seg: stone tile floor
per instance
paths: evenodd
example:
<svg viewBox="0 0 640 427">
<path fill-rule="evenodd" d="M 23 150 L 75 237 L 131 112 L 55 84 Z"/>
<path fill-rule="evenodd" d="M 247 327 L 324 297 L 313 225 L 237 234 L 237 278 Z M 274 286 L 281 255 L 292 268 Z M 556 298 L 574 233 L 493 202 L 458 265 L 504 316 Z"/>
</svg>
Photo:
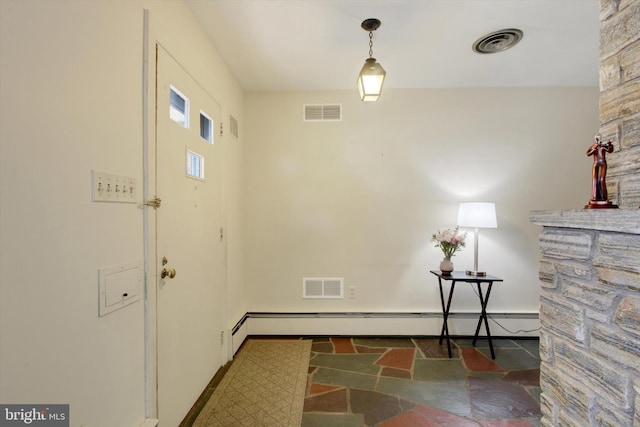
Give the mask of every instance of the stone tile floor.
<svg viewBox="0 0 640 427">
<path fill-rule="evenodd" d="M 452 359 L 447 357 L 446 344 L 439 345 L 437 338 L 337 338 L 321 337 L 313 340 L 302 427 L 445 427 L 540 427 L 539 351 L 537 339 L 493 339 L 496 360 L 491 360 L 487 340 L 480 340 L 475 348 L 468 339 L 454 339 Z"/>
</svg>

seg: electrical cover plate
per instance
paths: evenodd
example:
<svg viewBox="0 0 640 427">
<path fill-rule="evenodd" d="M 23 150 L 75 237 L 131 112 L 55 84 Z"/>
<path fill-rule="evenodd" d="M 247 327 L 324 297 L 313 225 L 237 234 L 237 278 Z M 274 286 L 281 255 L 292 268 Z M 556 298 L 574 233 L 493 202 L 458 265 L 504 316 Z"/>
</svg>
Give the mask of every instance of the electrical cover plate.
<svg viewBox="0 0 640 427">
<path fill-rule="evenodd" d="M 137 190 L 136 181 L 134 178 L 104 173 L 92 170 L 92 201 L 97 202 L 135 203 L 137 198 Z"/>
<path fill-rule="evenodd" d="M 141 297 L 143 286 L 141 263 L 137 262 L 107 268 L 99 269 L 99 315 L 100 317 L 138 301 Z"/>
</svg>

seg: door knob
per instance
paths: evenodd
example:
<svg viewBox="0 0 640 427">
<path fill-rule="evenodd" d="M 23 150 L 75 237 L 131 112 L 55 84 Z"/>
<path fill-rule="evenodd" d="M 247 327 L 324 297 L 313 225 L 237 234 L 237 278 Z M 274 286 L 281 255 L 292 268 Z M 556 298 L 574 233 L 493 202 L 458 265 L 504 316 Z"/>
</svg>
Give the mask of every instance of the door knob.
<svg viewBox="0 0 640 427">
<path fill-rule="evenodd" d="M 171 279 L 175 277 L 176 276 L 176 272 L 175 269 L 172 268 L 168 269 L 164 267 L 161 273 L 161 278 L 163 279 L 167 277 L 168 277 Z"/>
</svg>

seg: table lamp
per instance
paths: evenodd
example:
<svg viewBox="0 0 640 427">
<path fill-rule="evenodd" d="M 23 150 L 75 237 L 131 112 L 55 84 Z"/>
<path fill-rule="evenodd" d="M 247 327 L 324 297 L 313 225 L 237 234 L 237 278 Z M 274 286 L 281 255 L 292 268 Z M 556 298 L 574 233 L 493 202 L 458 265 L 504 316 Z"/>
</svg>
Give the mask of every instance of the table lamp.
<svg viewBox="0 0 640 427">
<path fill-rule="evenodd" d="M 478 271 L 478 228 L 497 228 L 497 223 L 495 207 L 495 203 L 487 202 L 464 202 L 459 204 L 458 220 L 457 225 L 461 227 L 469 227 L 475 229 L 474 238 L 474 266 L 473 270 L 467 270 L 465 274 L 473 276 L 486 276 L 486 272 Z"/>
</svg>

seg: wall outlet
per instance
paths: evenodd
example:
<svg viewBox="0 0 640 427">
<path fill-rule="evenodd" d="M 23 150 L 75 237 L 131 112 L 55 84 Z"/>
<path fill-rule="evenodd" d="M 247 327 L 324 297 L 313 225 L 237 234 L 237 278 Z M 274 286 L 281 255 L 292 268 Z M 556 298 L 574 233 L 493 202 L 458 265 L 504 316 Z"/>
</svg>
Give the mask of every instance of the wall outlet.
<svg viewBox="0 0 640 427">
<path fill-rule="evenodd" d="M 356 286 L 349 286 L 348 289 L 348 295 L 349 299 L 355 299 L 356 297 Z"/>
<path fill-rule="evenodd" d="M 92 201 L 97 202 L 135 203 L 137 198 L 137 187 L 135 178 L 108 174 L 92 170 Z"/>
</svg>

